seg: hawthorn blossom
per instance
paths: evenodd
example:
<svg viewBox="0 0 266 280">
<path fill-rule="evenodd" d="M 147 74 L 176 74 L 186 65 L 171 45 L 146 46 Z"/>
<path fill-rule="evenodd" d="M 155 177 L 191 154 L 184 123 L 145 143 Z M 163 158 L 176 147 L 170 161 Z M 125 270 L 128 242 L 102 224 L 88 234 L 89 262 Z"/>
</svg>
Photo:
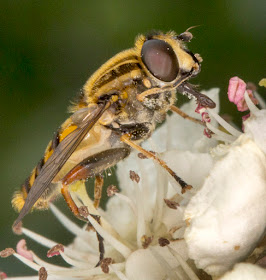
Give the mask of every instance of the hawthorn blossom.
<svg viewBox="0 0 266 280">
<path fill-rule="evenodd" d="M 26 278 L 31 279 L 63 279 L 114 279 L 131 280 L 140 279 L 151 280 L 176 279 L 193 280 L 204 279 L 206 272 L 212 276 L 220 276 L 231 269 L 237 263 L 246 259 L 264 236 L 266 225 L 266 210 L 265 206 L 266 194 L 266 151 L 265 134 L 266 110 L 260 110 L 254 105 L 255 97 L 246 93 L 246 88 L 242 87 L 242 96 L 238 91 L 237 97 L 228 97 L 250 110 L 250 117 L 244 122 L 245 132 L 240 132 L 219 117 L 218 88 L 203 92 L 215 101 L 217 105 L 216 109 L 204 111 L 201 107 L 201 113 L 206 125 L 206 132 L 212 138 L 207 138 L 203 133 L 203 127 L 173 114 L 165 122 L 143 146 L 157 153 L 184 181 L 194 187 L 182 194 L 180 187 L 159 165 L 134 152 L 126 159 L 118 164 L 117 173 L 121 192 L 114 185 L 108 188 L 109 200 L 105 210 L 94 208 L 93 203 L 89 197 L 84 186 L 70 190 L 82 216 L 89 222 L 82 229 L 70 220 L 51 203 L 50 208 L 58 219 L 75 237 L 72 244 L 66 246 L 46 238 L 23 227 L 17 228 L 19 232 L 50 249 L 47 254 L 48 258 L 61 256 L 70 267 L 56 266 L 41 259 L 32 251 L 28 250 L 24 239 L 17 244 L 17 252 L 9 248 L 0 253 L 4 257 L 12 254 L 34 270 L 38 271 L 39 276 Z M 259 269 L 254 265 L 238 264 L 231 273 L 225 275 L 220 279 L 227 280 L 244 271 L 256 271 L 257 275 L 265 275 L 265 270 Z M 180 108 L 192 117 L 200 118 L 194 111 L 196 107 L 195 100 L 191 101 Z M 229 93 L 236 94 L 231 82 Z M 222 132 L 218 126 L 224 127 L 229 133 Z"/>
</svg>

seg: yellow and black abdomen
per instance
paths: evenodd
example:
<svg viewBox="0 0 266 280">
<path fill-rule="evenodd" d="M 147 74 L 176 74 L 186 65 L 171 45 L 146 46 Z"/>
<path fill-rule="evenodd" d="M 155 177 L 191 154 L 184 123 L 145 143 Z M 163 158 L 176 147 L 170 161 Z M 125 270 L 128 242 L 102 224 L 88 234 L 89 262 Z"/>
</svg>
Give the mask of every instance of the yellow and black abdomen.
<svg viewBox="0 0 266 280">
<path fill-rule="evenodd" d="M 103 116 L 103 120 L 99 120 L 85 137 L 76 149 L 71 155 L 54 178 L 50 185 L 36 202 L 33 207 L 35 209 L 48 209 L 48 203 L 56 197 L 60 193 L 61 181 L 71 170 L 85 159 L 95 154 L 112 148 L 111 144 L 108 140 L 112 132 L 112 131 L 101 124 L 105 120 L 106 116 Z M 44 165 L 54 152 L 57 147 L 63 140 L 67 136 L 72 132 L 78 128 L 72 121 L 71 116 L 59 129 L 55 134 L 53 138 L 49 143 L 42 158 L 25 181 L 20 190 L 15 193 L 12 200 L 12 205 L 19 213 L 26 202 L 25 201 L 36 179 L 40 173 Z"/>
<path fill-rule="evenodd" d="M 12 204 L 13 208 L 19 212 L 23 207 L 28 194 L 35 180 L 39 174 L 43 166 L 52 154 L 60 142 L 69 134 L 78 127 L 72 123 L 70 119 L 67 119 L 55 134 L 53 138 L 49 143 L 45 151 L 44 155 L 32 171 L 30 175 L 21 186 L 20 190 L 16 191 L 13 196 L 12 200 Z M 52 184 L 50 188 L 47 189 L 39 199 L 38 199 L 33 208 L 38 209 L 48 209 L 48 204 L 49 198 L 55 195 L 58 190 L 56 184 Z"/>
</svg>

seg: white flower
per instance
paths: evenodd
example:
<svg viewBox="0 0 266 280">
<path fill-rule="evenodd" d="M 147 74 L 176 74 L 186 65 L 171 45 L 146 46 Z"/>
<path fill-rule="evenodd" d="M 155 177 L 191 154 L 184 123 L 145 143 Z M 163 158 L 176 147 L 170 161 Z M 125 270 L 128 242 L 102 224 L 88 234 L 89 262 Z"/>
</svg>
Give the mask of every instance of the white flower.
<svg viewBox="0 0 266 280">
<path fill-rule="evenodd" d="M 246 263 L 240 263 L 236 265 L 235 265 L 232 271 L 226 273 L 220 280 L 261 280 L 266 279 L 266 270 L 255 265 Z"/>
<path fill-rule="evenodd" d="M 223 123 L 217 114 L 219 109 L 218 88 L 204 93 L 213 99 L 218 106 L 210 113 L 212 120 L 208 127 L 216 134 L 210 139 L 204 136 L 202 127 L 172 114 L 144 146 L 158 153 L 177 174 L 194 188 L 182 195 L 179 185 L 158 165 L 147 159 L 140 159 L 135 152 L 129 158 L 118 164 L 117 173 L 121 192 L 116 192 L 112 187 L 113 195 L 108 201 L 106 210 L 95 209 L 83 186 L 72 191 L 73 199 L 81 208 L 83 215 L 96 231 L 87 230 L 87 226 L 80 228 L 67 218 L 52 204 L 50 208 L 64 226 L 76 236 L 73 243 L 66 247 L 58 244 L 22 227 L 22 233 L 49 248 L 54 247 L 49 256 L 59 254 L 72 268 L 55 266 L 40 259 L 32 251 L 29 258 L 24 242 L 19 243 L 18 253 L 2 251 L 1 256 L 11 253 L 41 274 L 44 280 L 48 272 L 48 279 L 116 279 L 129 280 L 198 279 L 198 272 L 189 258 L 193 259 L 198 268 L 202 268 L 212 275 L 218 275 L 228 270 L 237 262 L 245 258 L 255 247 L 265 228 L 265 179 L 265 155 L 263 151 L 264 143 L 259 129 L 255 128 L 259 122 L 250 118 L 245 135 L 224 124 L 233 135 L 224 134 L 218 130 L 218 122 Z M 181 108 L 191 116 L 197 117 L 194 111 L 196 105 L 193 100 Z M 105 249 L 104 258 L 100 266 L 95 267 L 99 261 L 99 249 L 103 244 Z M 232 143 L 217 146 L 219 139 Z M 129 171 L 132 179 L 129 179 Z"/>
<path fill-rule="evenodd" d="M 238 142 L 240 144 L 231 147 L 226 156 L 222 159 L 216 162 L 209 175 L 199 192 L 191 199 L 185 211 L 185 219 L 189 221 L 190 225 L 186 231 L 185 238 L 187 242 L 189 250 L 189 256 L 195 260 L 197 267 L 203 269 L 212 275 L 219 275 L 231 268 L 233 264 L 242 260 L 250 254 L 256 246 L 259 240 L 263 237 L 266 225 L 266 159 L 263 153 L 251 139 L 244 135 L 239 137 Z"/>
<path fill-rule="evenodd" d="M 185 239 L 187 243 L 189 252 L 189 257 L 195 260 L 196 266 L 203 269 L 208 273 L 212 275 L 221 275 L 229 269 L 236 263 L 246 258 L 254 249 L 260 240 L 264 237 L 266 226 L 266 140 L 266 110 L 259 110 L 254 106 L 249 98 L 248 94 L 245 94 L 245 99 L 251 111 L 251 117 L 244 121 L 245 133 L 239 133 L 227 125 L 225 127 L 232 135 L 217 134 L 217 137 L 221 137 L 231 143 L 220 145 L 212 150 L 215 163 L 201 188 L 191 200 L 185 210 L 184 217 L 189 224 L 185 233 Z M 222 123 L 219 117 L 210 112 L 213 115 Z"/>
</svg>

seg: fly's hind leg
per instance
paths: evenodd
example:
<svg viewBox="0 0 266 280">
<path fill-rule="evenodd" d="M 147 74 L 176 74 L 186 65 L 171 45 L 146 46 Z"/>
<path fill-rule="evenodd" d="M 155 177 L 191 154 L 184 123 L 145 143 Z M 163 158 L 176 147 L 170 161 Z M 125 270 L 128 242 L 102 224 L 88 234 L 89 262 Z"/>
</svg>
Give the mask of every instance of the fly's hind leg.
<svg viewBox="0 0 266 280">
<path fill-rule="evenodd" d="M 69 185 L 74 184 L 85 183 L 85 180 L 92 177 L 95 177 L 95 197 L 94 206 L 98 207 L 100 201 L 103 183 L 103 179 L 101 175 L 100 176 L 101 172 L 111 167 L 121 160 L 129 155 L 130 149 L 126 147 L 121 148 L 116 148 L 107 150 L 93 155 L 89 157 L 82 161 L 77 165 L 63 178 L 61 192 L 69 207 L 76 217 L 84 221 L 84 218 L 80 214 L 79 208 L 73 200 L 69 191 Z M 104 248 L 103 239 L 101 235 L 96 231 L 97 238 L 99 242 L 99 250 L 100 256 L 99 261 L 96 266 L 100 264 L 104 257 Z M 100 217 L 96 217 L 95 215 L 90 215 L 93 217 L 100 223 Z M 87 222 L 89 220 L 85 220 Z"/>
<path fill-rule="evenodd" d="M 66 174 L 66 175 L 62 180 L 62 185 L 61 192 L 69 207 L 75 216 L 83 220 L 79 213 L 78 208 L 71 196 L 69 190 L 69 185 L 75 182 L 79 181 L 84 181 L 89 178 L 95 177 L 95 184 L 96 188 L 95 193 L 95 207 L 98 207 L 101 195 L 101 191 L 103 183 L 103 180 L 100 174 L 106 169 L 111 167 L 121 160 L 129 155 L 130 149 L 126 147 L 121 148 L 115 148 L 103 151 L 88 157 L 82 161 Z"/>
<path fill-rule="evenodd" d="M 63 196 L 68 206 L 72 212 L 78 219 L 83 220 L 85 220 L 80 216 L 78 208 L 76 204 L 72 198 L 70 192 L 69 193 L 69 188 L 68 184 L 65 184 L 65 182 L 62 182 L 61 193 Z"/>
<path fill-rule="evenodd" d="M 102 189 L 104 182 L 103 176 L 101 175 L 97 175 L 95 176 L 94 189 L 94 207 L 97 209 L 99 206 L 102 194 Z"/>
</svg>

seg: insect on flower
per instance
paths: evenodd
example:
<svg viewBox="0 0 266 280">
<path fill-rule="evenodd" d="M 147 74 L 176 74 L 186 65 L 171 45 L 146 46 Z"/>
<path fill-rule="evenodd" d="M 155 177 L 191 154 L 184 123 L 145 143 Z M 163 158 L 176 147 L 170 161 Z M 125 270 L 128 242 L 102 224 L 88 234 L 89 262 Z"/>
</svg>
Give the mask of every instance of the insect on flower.
<svg viewBox="0 0 266 280">
<path fill-rule="evenodd" d="M 33 208 L 40 209 L 48 208 L 48 202 L 52 200 L 61 192 L 69 207 L 74 214 L 81 219 L 77 207 L 71 196 L 69 190 L 69 185 L 84 183 L 87 178 L 95 177 L 95 195 L 94 206 L 98 207 L 101 195 L 103 180 L 101 173 L 129 155 L 132 149 L 136 149 L 145 156 L 156 161 L 166 169 L 182 187 L 183 191 L 190 187 L 160 159 L 153 153 L 143 149 L 139 144 L 150 136 L 155 129 L 156 125 L 164 120 L 168 111 L 171 110 L 185 116 L 174 104 L 176 100 L 176 91 L 196 99 L 199 106 L 204 107 L 214 108 L 215 104 L 211 99 L 195 90 L 193 86 L 187 82 L 188 79 L 198 74 L 200 70 L 200 59 L 186 48 L 185 43 L 192 39 L 192 34 L 187 31 L 179 35 L 172 32 L 165 33 L 159 32 L 152 32 L 146 36 L 142 35 L 138 36 L 133 48 L 120 52 L 100 67 L 89 79 L 85 84 L 77 102 L 71 108 L 72 115 L 63 123 L 49 143 L 44 155 L 32 172 L 19 191 L 15 193 L 12 202 L 14 208 L 20 212 L 14 226 Z"/>
</svg>

